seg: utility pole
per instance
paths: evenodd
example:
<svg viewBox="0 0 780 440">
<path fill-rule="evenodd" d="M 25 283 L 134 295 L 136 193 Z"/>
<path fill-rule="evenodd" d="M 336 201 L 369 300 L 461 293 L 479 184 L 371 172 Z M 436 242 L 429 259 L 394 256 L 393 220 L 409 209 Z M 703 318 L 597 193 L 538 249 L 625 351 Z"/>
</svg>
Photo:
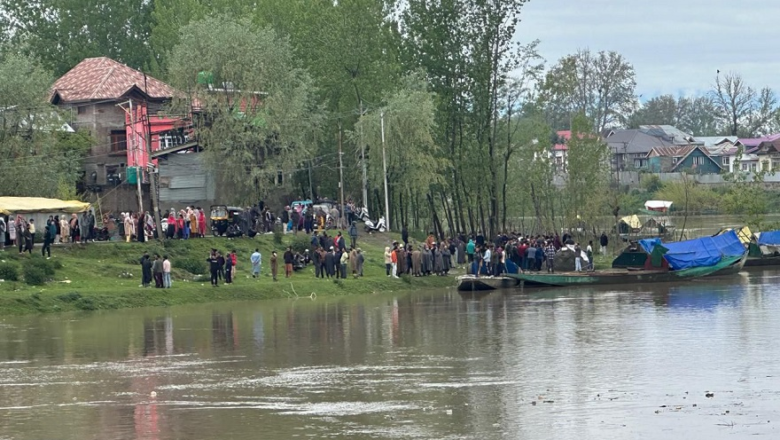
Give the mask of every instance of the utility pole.
<svg viewBox="0 0 780 440">
<path fill-rule="evenodd" d="M 341 219 L 344 218 L 344 184 L 343 177 L 342 144 L 342 129 L 341 122 L 339 119 L 338 128 L 339 131 L 338 136 L 339 158 L 339 172 L 340 178 L 339 182 L 340 194 L 340 213 L 338 221 L 339 223 L 339 228 L 343 227 Z"/>
<path fill-rule="evenodd" d="M 155 223 L 155 228 L 157 232 L 157 238 L 160 242 L 164 240 L 165 234 L 162 230 L 162 227 L 159 208 L 159 195 L 158 191 L 159 179 L 159 168 L 154 165 L 151 158 L 152 149 L 151 144 L 152 139 L 151 132 L 151 122 L 149 116 L 149 112 L 148 101 L 145 107 L 146 116 L 145 133 L 145 138 L 146 156 L 149 170 L 150 180 L 150 194 L 152 203 L 153 215 L 152 213 Z M 144 78 L 146 83 L 146 74 Z"/>
<path fill-rule="evenodd" d="M 383 165 L 384 187 L 385 209 L 385 220 L 387 231 L 390 231 L 389 202 L 388 192 L 387 171 L 386 152 L 385 143 L 384 120 L 384 111 L 380 111 L 381 134 L 382 148 Z"/>
<path fill-rule="evenodd" d="M 310 158 L 309 163 L 308 169 L 309 187 L 310 192 L 309 194 L 309 198 L 312 202 L 313 203 L 315 202 L 313 193 L 312 172 L 312 161 Z"/>
<path fill-rule="evenodd" d="M 363 135 L 363 129 L 362 124 L 360 125 L 359 138 L 361 151 L 362 173 L 362 189 L 363 207 L 368 209 L 368 201 L 367 178 L 367 164 L 365 154 L 365 145 Z M 364 117 L 363 116 L 363 112 L 362 99 L 359 104 L 360 118 Z"/>
<path fill-rule="evenodd" d="M 137 192 L 139 212 L 143 214 L 143 198 L 141 182 L 142 174 L 142 168 L 140 165 L 140 148 L 135 141 L 135 118 L 132 100 L 129 100 L 129 107 L 131 123 L 131 134 L 132 148 L 136 170 Z"/>
</svg>

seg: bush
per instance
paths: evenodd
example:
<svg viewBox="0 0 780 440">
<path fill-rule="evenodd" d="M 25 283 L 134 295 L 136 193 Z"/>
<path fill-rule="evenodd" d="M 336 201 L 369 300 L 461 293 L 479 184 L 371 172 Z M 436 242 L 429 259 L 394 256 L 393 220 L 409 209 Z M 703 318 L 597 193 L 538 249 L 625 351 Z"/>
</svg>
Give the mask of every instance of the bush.
<svg viewBox="0 0 780 440">
<path fill-rule="evenodd" d="M 46 273 L 44 268 L 30 264 L 23 267 L 23 271 L 25 283 L 29 285 L 37 286 L 45 284 L 49 278 Z"/>
<path fill-rule="evenodd" d="M 205 259 L 203 260 L 198 259 L 194 258 L 186 258 L 182 259 L 173 260 L 173 267 L 189 272 L 189 273 L 198 275 L 206 273 L 208 268 Z"/>
<path fill-rule="evenodd" d="M 294 252 L 298 252 L 302 254 L 308 249 L 311 250 L 311 236 L 304 234 L 298 234 L 293 236 L 293 238 L 290 244 Z"/>
<path fill-rule="evenodd" d="M 283 229 L 282 225 L 275 225 L 273 231 L 273 240 L 274 244 L 278 245 L 282 245 L 283 235 L 284 237 Z"/>
<path fill-rule="evenodd" d="M 19 277 L 19 273 L 18 266 L 14 264 L 4 263 L 0 263 L 0 279 L 7 281 L 18 281 Z"/>
<path fill-rule="evenodd" d="M 24 267 L 35 267 L 41 270 L 45 276 L 52 278 L 55 274 L 55 265 L 54 261 L 45 259 L 42 257 L 37 257 L 37 256 L 30 259 Z"/>
</svg>

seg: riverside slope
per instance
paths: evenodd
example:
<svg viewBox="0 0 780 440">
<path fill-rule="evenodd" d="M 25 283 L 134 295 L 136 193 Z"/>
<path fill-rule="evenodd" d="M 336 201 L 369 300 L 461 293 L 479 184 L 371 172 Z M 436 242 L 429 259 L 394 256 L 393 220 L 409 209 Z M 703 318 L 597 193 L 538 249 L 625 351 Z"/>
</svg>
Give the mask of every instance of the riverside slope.
<svg viewBox="0 0 780 440">
<path fill-rule="evenodd" d="M 460 271 L 451 272 L 451 276 L 395 279 L 386 277 L 384 265 L 384 247 L 400 238 L 393 234 L 376 234 L 358 237 L 358 245 L 365 255 L 364 277 L 341 280 L 315 279 L 312 266 L 295 273 L 291 279 L 285 279 L 282 257 L 284 251 L 294 238 L 291 234 L 285 235 L 282 245 L 274 244 L 273 235 L 269 234 L 249 239 L 206 238 L 183 241 L 176 240 L 164 242 L 130 243 L 119 242 L 57 245 L 52 248 L 52 259 L 58 267 L 52 281 L 40 286 L 30 286 L 21 281 L 0 281 L 0 315 L 55 312 L 77 310 L 100 310 L 222 301 L 270 299 L 321 296 L 368 294 L 424 288 L 452 287 Z M 196 281 L 195 267 L 201 262 L 205 269 L 205 260 L 211 247 L 226 252 L 235 249 L 238 255 L 237 276 L 234 284 L 211 287 L 207 275 L 204 281 Z M 173 289 L 141 288 L 141 269 L 138 261 L 145 251 L 169 256 L 173 267 Z M 12 248 L 0 253 L 0 264 L 14 265 L 20 268 L 35 258 L 41 258 L 38 253 L 20 255 Z M 262 252 L 261 278 L 252 279 L 249 257 L 256 247 Z M 273 250 L 277 251 L 279 258 L 279 278 L 274 283 L 270 275 L 270 257 Z M 121 278 L 124 273 L 132 274 L 132 278 Z"/>
</svg>

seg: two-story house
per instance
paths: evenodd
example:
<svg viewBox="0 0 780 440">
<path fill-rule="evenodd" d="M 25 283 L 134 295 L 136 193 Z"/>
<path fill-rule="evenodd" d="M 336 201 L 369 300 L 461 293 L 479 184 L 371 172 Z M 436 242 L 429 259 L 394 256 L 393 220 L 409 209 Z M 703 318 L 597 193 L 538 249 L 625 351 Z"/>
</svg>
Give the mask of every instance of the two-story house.
<svg viewBox="0 0 780 440">
<path fill-rule="evenodd" d="M 660 173 L 687 172 L 701 174 L 715 174 L 721 172 L 721 167 L 719 163 L 709 155 L 705 149 L 698 145 L 691 145 L 689 146 L 663 147 L 655 147 L 647 154 L 648 164 L 647 169 L 651 172 Z"/>
<path fill-rule="evenodd" d="M 140 179 L 145 210 L 149 208 L 148 171 L 152 159 L 147 153 L 186 144 L 193 145 L 188 136 L 190 124 L 188 118 L 169 118 L 162 116 L 163 106 L 173 98 L 177 91 L 163 82 L 121 63 L 105 57 L 85 59 L 57 80 L 52 87 L 50 102 L 65 110 L 70 123 L 77 131 L 86 130 L 98 141 L 84 161 L 85 187 L 99 199 L 103 212 L 133 211 L 138 209 L 138 183 L 136 179 Z"/>
</svg>

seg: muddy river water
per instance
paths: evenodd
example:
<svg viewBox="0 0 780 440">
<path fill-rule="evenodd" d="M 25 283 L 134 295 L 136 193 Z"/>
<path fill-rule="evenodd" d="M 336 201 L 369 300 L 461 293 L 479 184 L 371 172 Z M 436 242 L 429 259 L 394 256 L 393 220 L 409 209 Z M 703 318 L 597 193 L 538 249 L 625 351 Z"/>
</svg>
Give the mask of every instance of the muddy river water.
<svg viewBox="0 0 780 440">
<path fill-rule="evenodd" d="M 0 440 L 85 439 L 419 439 L 687 439 L 780 438 L 780 271 L 764 270 L 688 284 L 496 292 L 483 296 L 461 295 L 455 291 L 418 292 L 310 300 L 219 304 L 95 313 L 0 318 Z"/>
</svg>

